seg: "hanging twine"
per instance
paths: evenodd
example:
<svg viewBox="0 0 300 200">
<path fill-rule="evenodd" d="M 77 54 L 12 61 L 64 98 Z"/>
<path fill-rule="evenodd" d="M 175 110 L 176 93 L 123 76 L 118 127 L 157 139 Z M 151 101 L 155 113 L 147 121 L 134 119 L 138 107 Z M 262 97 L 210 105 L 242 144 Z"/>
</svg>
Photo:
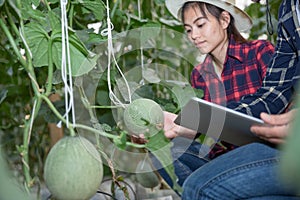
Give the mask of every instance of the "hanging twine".
<svg viewBox="0 0 300 200">
<path fill-rule="evenodd" d="M 75 109 L 74 104 L 72 76 L 71 64 L 70 55 L 69 39 L 68 34 L 68 27 L 67 14 L 66 7 L 69 1 L 65 0 L 61 0 L 61 16 L 62 38 L 62 53 L 61 66 L 61 70 L 62 80 L 64 84 L 65 100 L 65 113 L 63 117 L 66 119 L 66 124 L 68 128 L 69 126 L 69 114 L 71 111 L 72 117 L 72 122 L 74 126 L 75 124 Z M 61 122 L 57 125 L 61 127 Z"/>
<path fill-rule="evenodd" d="M 116 67 L 125 83 L 128 94 L 129 103 L 131 103 L 132 102 L 131 97 L 131 93 L 130 88 L 128 82 L 125 77 L 123 73 L 118 64 L 114 54 L 114 50 L 112 40 L 112 31 L 114 28 L 114 26 L 111 21 L 110 16 L 109 8 L 109 4 L 108 0 L 106 1 L 107 17 L 107 28 L 101 31 L 101 35 L 103 36 L 107 36 L 108 50 L 108 69 L 107 78 L 108 82 L 109 96 L 111 100 L 115 105 L 119 105 L 120 106 L 125 107 L 125 106 L 121 101 L 114 93 L 111 86 L 111 77 L 110 73 L 111 69 L 111 61 L 113 58 L 113 61 Z"/>
<path fill-rule="evenodd" d="M 143 77 L 144 73 L 144 57 L 143 53 L 143 49 L 142 45 L 140 51 L 141 61 L 142 77 L 141 82 L 139 82 L 143 85 L 145 84 L 144 75 Z M 140 21 L 141 19 L 141 5 L 140 0 L 138 0 L 138 17 Z"/>
<path fill-rule="evenodd" d="M 271 15 L 269 2 L 270 1 L 266 0 L 266 8 L 267 6 L 266 13 L 267 29 L 269 34 L 272 35 L 274 34 L 274 30 L 272 21 L 272 17 Z"/>
</svg>

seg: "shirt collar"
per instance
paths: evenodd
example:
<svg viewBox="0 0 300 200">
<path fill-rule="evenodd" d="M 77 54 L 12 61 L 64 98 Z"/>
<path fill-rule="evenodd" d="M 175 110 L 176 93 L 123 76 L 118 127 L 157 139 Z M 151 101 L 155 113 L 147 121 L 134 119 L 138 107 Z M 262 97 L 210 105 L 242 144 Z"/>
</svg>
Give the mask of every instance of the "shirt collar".
<svg viewBox="0 0 300 200">
<path fill-rule="evenodd" d="M 240 44 L 235 41 L 233 36 L 231 36 L 229 42 L 228 48 L 227 51 L 227 55 L 225 59 L 225 64 L 230 56 L 230 58 L 233 58 L 239 60 L 241 63 L 243 60 L 243 58 L 241 54 L 244 54 L 242 44 Z M 202 71 L 213 73 L 215 73 L 212 57 L 210 54 L 207 54 L 203 62 L 200 64 L 199 69 L 200 73 Z M 240 53 L 237 53 L 238 52 Z"/>
<path fill-rule="evenodd" d="M 245 54 L 244 50 L 243 43 L 240 43 L 236 42 L 233 36 L 231 36 L 229 42 L 227 53 L 227 56 L 225 60 L 225 64 L 227 61 L 229 56 L 230 57 L 236 59 L 241 62 L 243 62 L 243 58 Z"/>
</svg>

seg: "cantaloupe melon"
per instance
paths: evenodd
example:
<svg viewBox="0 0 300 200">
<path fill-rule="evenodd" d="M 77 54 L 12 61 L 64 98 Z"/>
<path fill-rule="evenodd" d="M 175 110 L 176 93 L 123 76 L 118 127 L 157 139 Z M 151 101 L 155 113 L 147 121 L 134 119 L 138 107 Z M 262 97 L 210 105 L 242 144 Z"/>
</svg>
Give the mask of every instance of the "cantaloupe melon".
<svg viewBox="0 0 300 200">
<path fill-rule="evenodd" d="M 162 129 L 163 129 L 164 118 L 163 111 L 159 104 L 154 101 L 150 99 L 142 98 L 133 101 L 125 108 L 124 113 L 124 123 L 130 134 L 138 135 L 143 134 L 150 136 L 155 134 Z"/>
<path fill-rule="evenodd" d="M 83 137 L 64 137 L 54 145 L 47 156 L 44 168 L 44 177 L 46 185 L 54 198 L 60 200 L 83 200 L 90 199 L 94 195 L 95 195 L 103 179 L 103 167 L 100 155 L 92 143 Z"/>
<path fill-rule="evenodd" d="M 137 166 L 136 172 L 136 176 L 137 180 L 143 187 L 148 188 L 153 188 L 159 185 L 160 183 L 159 179 L 157 175 L 152 168 L 149 162 L 145 161 L 140 161 Z"/>
</svg>

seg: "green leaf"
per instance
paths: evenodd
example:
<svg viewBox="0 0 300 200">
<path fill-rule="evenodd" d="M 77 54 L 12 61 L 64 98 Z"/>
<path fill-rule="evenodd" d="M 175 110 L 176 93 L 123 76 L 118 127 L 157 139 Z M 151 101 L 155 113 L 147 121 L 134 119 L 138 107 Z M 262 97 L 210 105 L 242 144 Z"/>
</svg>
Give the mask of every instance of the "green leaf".
<svg viewBox="0 0 300 200">
<path fill-rule="evenodd" d="M 149 68 L 145 68 L 144 70 L 143 68 L 142 74 L 143 78 L 150 83 L 159 83 L 161 80 L 158 75 L 156 71 L 153 69 Z"/>
<path fill-rule="evenodd" d="M 169 139 L 168 139 L 164 136 L 164 132 L 162 129 L 161 131 L 149 138 L 149 140 L 146 144 L 146 149 L 148 149 L 161 163 L 165 170 L 168 174 L 172 180 L 173 184 L 173 189 L 181 193 L 182 189 L 177 183 L 176 180 L 177 180 L 177 176 L 176 176 L 173 164 L 173 159 L 171 154 L 171 150 L 172 144 Z"/>
<path fill-rule="evenodd" d="M 99 56 L 92 53 L 92 52 L 87 56 L 86 56 L 77 48 L 71 43 L 70 46 L 70 60 L 71 64 L 72 76 L 80 76 L 84 74 L 86 74 L 90 71 L 96 66 L 97 62 Z M 58 69 L 61 69 L 62 50 L 62 46 L 61 42 L 54 42 L 52 47 L 53 55 L 53 59 L 55 64 Z"/>
<path fill-rule="evenodd" d="M 54 85 L 61 84 L 63 82 L 61 74 L 61 71 L 59 70 L 55 70 L 53 73 L 53 77 L 52 82 Z"/>
<path fill-rule="evenodd" d="M 183 87 L 178 86 L 174 86 L 172 89 L 172 94 L 174 102 L 176 102 L 178 104 L 180 108 L 184 106 L 191 98 L 196 96 L 193 88 L 189 86 Z"/>
<path fill-rule="evenodd" d="M 100 35 L 95 33 L 91 33 L 90 32 L 89 37 L 87 41 L 88 44 L 101 44 L 107 41 L 107 39 L 103 39 L 103 38 L 99 36 Z"/>
<path fill-rule="evenodd" d="M 8 1 L 7 1 L 10 6 L 15 12 L 17 15 L 17 16 L 21 18 L 21 13 L 17 6 L 16 5 L 16 0 L 10 0 Z"/>
<path fill-rule="evenodd" d="M 37 7 L 40 3 L 40 0 L 31 0 L 32 4 Z"/>
<path fill-rule="evenodd" d="M 43 12 L 37 9 L 33 9 L 30 1 L 28 4 L 23 3 L 21 10 L 22 12 L 22 16 L 23 20 L 32 20 L 32 19 L 41 24 L 47 25 L 46 16 Z"/>
<path fill-rule="evenodd" d="M 30 23 L 25 26 L 25 35 L 30 49 L 32 54 L 33 60 L 33 65 L 36 67 L 48 66 L 48 42 L 49 38 L 48 33 L 44 30 L 42 26 L 37 23 Z"/>
<path fill-rule="evenodd" d="M 0 96 L 0 105 L 2 103 L 7 96 L 8 89 L 7 91 L 7 89 L 3 89 L 2 91 L 1 89 Z"/>
<path fill-rule="evenodd" d="M 50 39 L 47 33 L 42 26 L 37 23 L 29 23 L 25 28 L 25 34 L 27 37 L 28 44 L 31 50 L 33 57 L 33 63 L 35 67 L 41 67 L 49 65 L 48 54 L 48 47 Z M 97 63 L 98 56 L 88 51 L 82 43 L 74 33 L 70 31 L 69 42 L 70 40 L 70 48 L 71 68 L 73 76 L 79 76 L 87 73 L 95 67 Z M 57 31 L 52 32 L 51 38 L 53 42 L 52 46 L 53 62 L 59 70 L 61 67 L 61 59 L 62 49 L 61 36 L 61 32 Z M 50 14 L 52 21 L 53 26 L 56 26 L 57 22 L 54 16 Z"/>
<path fill-rule="evenodd" d="M 97 104 L 102 105 L 100 106 L 105 106 L 110 104 L 109 94 L 107 90 L 98 90 L 96 96 L 96 100 Z"/>
<path fill-rule="evenodd" d="M 48 14 L 47 18 L 48 18 L 51 28 L 52 31 L 59 30 L 61 30 L 61 24 L 60 20 L 61 20 L 58 15 L 53 12 L 54 11 L 49 11 Z"/>
<path fill-rule="evenodd" d="M 126 140 L 127 135 L 126 132 L 122 131 L 120 135 L 120 137 L 116 138 L 113 139 L 114 144 L 119 148 L 124 150 L 126 148 L 126 144 L 127 138 Z"/>
<path fill-rule="evenodd" d="M 89 54 L 89 52 L 85 46 L 77 36 L 75 32 L 74 31 L 69 29 L 69 43 L 79 50 L 84 56 L 88 56 Z M 53 32 L 51 36 L 52 40 L 56 42 L 60 42 L 61 44 L 62 38 L 61 34 L 62 34 L 60 29 L 53 31 Z"/>
<path fill-rule="evenodd" d="M 79 3 L 81 7 L 87 9 L 89 12 L 84 11 L 84 9 L 82 9 L 83 11 L 83 13 L 87 14 L 91 13 L 95 16 L 96 20 L 100 20 L 99 21 L 103 20 L 105 11 L 106 9 L 105 5 L 102 0 L 90 1 L 86 0 Z"/>
<path fill-rule="evenodd" d="M 141 33 L 140 37 L 141 43 L 142 45 L 150 39 L 154 39 L 159 36 L 161 29 L 161 25 L 162 24 L 153 22 L 149 22 L 147 23 L 141 27 Z"/>
</svg>

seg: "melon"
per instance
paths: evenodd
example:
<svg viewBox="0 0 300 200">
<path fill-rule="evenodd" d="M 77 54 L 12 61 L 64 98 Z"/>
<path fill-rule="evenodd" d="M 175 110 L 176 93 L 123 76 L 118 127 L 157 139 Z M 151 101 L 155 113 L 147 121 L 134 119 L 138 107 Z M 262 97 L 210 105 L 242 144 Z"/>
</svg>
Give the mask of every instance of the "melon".
<svg viewBox="0 0 300 200">
<path fill-rule="evenodd" d="M 140 161 L 137 166 L 136 171 L 136 176 L 137 180 L 143 187 L 148 188 L 153 188 L 159 185 L 160 183 L 160 181 L 156 173 L 154 172 L 150 163 L 146 161 Z"/>
<path fill-rule="evenodd" d="M 83 137 L 64 137 L 55 144 L 50 151 L 46 159 L 44 169 L 44 177 L 46 185 L 54 198 L 60 200 L 84 200 L 89 199 L 96 194 L 103 178 L 103 167 L 100 154 L 99 153 L 92 143 Z"/>
<path fill-rule="evenodd" d="M 151 136 L 162 130 L 164 121 L 164 118 L 163 111 L 159 104 L 154 101 L 150 99 L 142 98 L 132 101 L 125 109 L 123 114 L 124 123 L 129 133 L 129 134 L 133 134 L 139 136 L 140 134 L 144 134 L 146 136 Z"/>
</svg>

